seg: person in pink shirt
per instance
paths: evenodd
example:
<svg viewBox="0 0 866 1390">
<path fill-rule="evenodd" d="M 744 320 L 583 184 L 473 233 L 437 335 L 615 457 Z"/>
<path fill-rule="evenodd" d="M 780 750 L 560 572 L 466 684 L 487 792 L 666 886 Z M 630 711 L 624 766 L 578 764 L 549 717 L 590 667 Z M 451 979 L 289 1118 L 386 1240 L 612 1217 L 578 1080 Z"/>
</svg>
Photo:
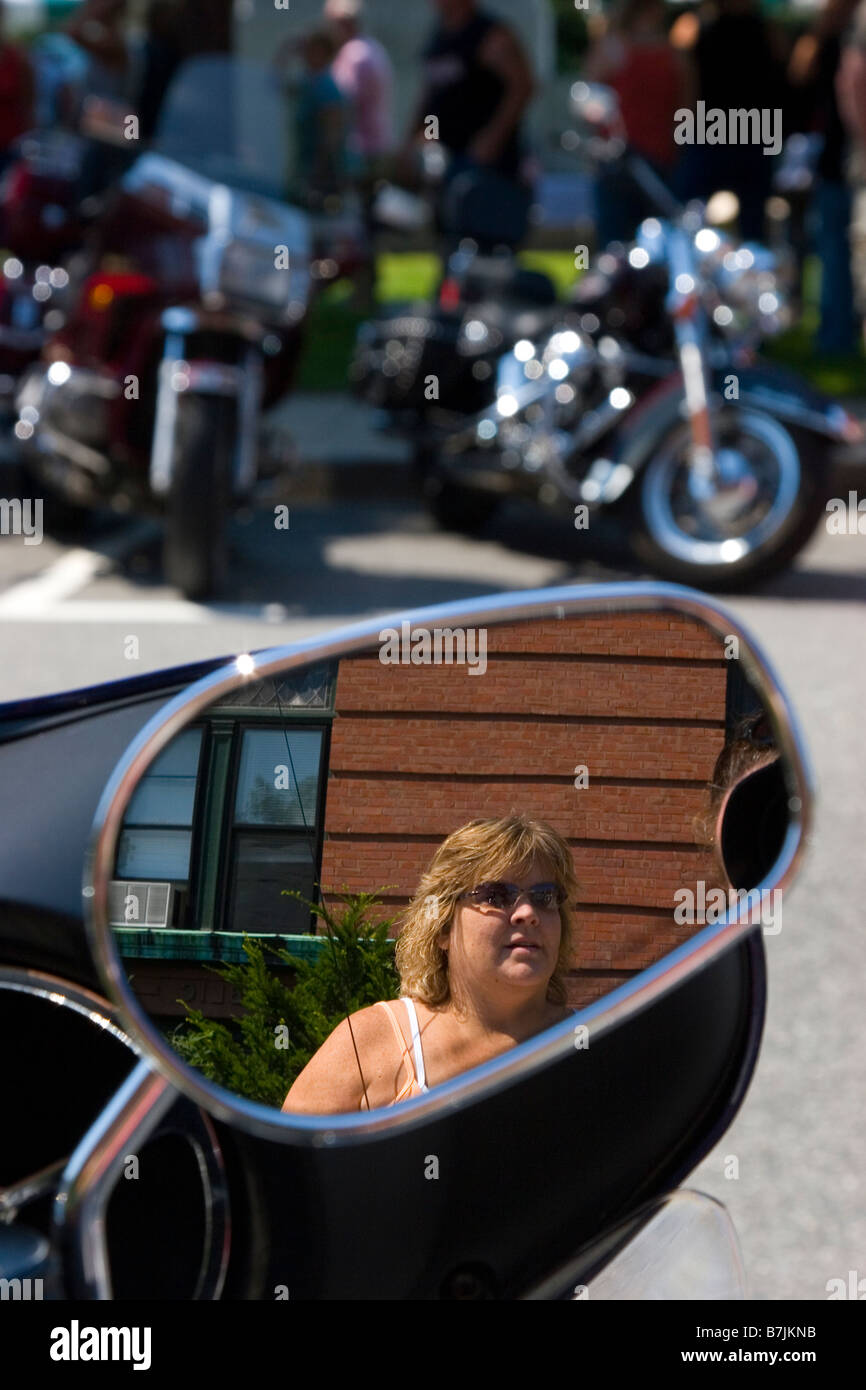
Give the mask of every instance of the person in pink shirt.
<svg viewBox="0 0 866 1390">
<path fill-rule="evenodd" d="M 331 68 L 331 75 L 351 109 L 349 140 L 350 167 L 361 199 L 365 223 L 371 244 L 374 236 L 373 208 L 377 192 L 388 171 L 387 164 L 395 144 L 392 113 L 393 67 L 385 49 L 378 41 L 361 32 L 362 0 L 325 0 L 324 17 L 339 47 Z M 375 273 L 375 258 L 371 257 L 369 270 L 357 278 L 356 293 L 359 306 L 372 304 Z"/>
<path fill-rule="evenodd" d="M 393 70 L 387 52 L 378 41 L 362 33 L 360 28 L 361 0 L 326 0 L 323 14 L 340 47 L 331 68 L 332 76 L 346 99 L 352 104 L 354 119 L 351 141 L 353 151 L 364 162 L 379 160 L 390 153 L 394 146 L 392 108 Z"/>
</svg>

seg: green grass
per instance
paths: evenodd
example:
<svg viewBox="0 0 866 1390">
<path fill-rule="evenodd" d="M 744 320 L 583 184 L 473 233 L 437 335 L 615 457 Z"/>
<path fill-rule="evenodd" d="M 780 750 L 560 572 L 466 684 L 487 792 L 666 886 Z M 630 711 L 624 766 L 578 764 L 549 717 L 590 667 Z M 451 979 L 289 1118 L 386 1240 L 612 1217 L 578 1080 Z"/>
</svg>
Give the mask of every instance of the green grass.
<svg viewBox="0 0 866 1390">
<path fill-rule="evenodd" d="M 806 380 L 833 397 L 866 394 L 866 362 L 862 351 L 850 355 L 819 358 L 813 344 L 818 322 L 819 265 L 813 257 L 807 263 L 804 284 L 805 307 L 800 321 L 788 332 L 766 346 L 765 356 L 800 373 Z M 369 316 L 351 307 L 352 286 L 343 280 L 325 291 L 312 311 L 304 357 L 299 374 L 299 389 L 314 391 L 344 391 L 358 327 Z M 435 290 L 440 272 L 439 258 L 431 253 L 393 253 L 379 257 L 377 294 L 382 304 L 418 299 L 429 299 Z M 520 254 L 521 263 L 551 276 L 562 298 L 577 278 L 572 253 L 533 251 Z"/>
<path fill-rule="evenodd" d="M 833 397 L 860 395 L 866 394 L 866 364 L 862 347 L 856 353 L 819 356 L 815 341 L 819 322 L 820 265 L 816 257 L 808 257 L 805 266 L 803 284 L 804 310 L 798 322 L 787 332 L 767 345 L 764 354 L 767 358 L 801 374 L 815 387 Z"/>
</svg>

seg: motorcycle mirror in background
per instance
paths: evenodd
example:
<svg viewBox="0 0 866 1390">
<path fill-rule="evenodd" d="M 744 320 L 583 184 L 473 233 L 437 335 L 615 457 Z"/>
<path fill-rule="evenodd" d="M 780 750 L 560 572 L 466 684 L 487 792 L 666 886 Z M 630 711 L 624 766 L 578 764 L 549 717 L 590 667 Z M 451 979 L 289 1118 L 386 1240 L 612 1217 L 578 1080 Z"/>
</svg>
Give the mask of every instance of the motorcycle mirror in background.
<svg viewBox="0 0 866 1390">
<path fill-rule="evenodd" d="M 401 991 L 388 941 L 410 922 L 414 977 L 420 958 L 451 970 L 440 948 L 452 932 L 504 921 L 510 985 L 538 971 L 549 981 L 550 1028 L 460 1075 L 449 1074 L 419 1099 L 396 1106 L 373 1086 L 372 1116 L 328 1116 L 328 1125 L 393 1125 L 445 1097 L 450 1105 L 570 1047 L 583 1021 L 595 1028 L 638 1007 L 751 930 L 781 931 L 782 895 L 802 847 L 809 801 L 808 778 L 785 701 L 750 639 L 730 615 L 686 589 L 637 585 L 506 596 L 385 619 L 289 649 L 241 658 L 172 701 L 133 744 L 102 797 L 85 889 L 91 936 L 102 976 L 125 1025 L 157 1066 L 201 1105 L 251 1127 L 313 1126 L 322 1120 L 279 1111 L 302 1068 L 343 1018 Z M 432 893 L 424 873 L 445 840 L 475 822 L 517 817 L 550 827 L 567 863 L 460 859 L 462 879 Z M 531 871 L 557 890 L 519 919 L 531 943 L 511 946 L 509 886 Z"/>
</svg>

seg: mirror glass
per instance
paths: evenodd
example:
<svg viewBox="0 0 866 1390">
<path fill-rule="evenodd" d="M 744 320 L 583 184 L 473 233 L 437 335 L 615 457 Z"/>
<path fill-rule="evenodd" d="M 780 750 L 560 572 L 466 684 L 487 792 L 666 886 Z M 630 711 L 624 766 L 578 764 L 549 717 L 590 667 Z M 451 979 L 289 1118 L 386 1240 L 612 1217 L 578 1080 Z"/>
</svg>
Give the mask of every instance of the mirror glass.
<svg viewBox="0 0 866 1390">
<path fill-rule="evenodd" d="M 138 1005 L 190 1066 L 234 1093 L 294 1113 L 347 1113 L 399 1103 L 477 1066 L 626 984 L 694 937 L 769 875 L 788 829 L 788 785 L 768 715 L 742 670 L 736 638 L 722 639 L 689 615 L 667 611 L 586 613 L 473 627 L 383 627 L 367 650 L 263 678 L 254 671 L 174 736 L 144 771 L 125 807 L 108 898 L 114 940 Z M 779 929 L 781 906 L 768 889 L 761 907 L 765 932 Z"/>
</svg>

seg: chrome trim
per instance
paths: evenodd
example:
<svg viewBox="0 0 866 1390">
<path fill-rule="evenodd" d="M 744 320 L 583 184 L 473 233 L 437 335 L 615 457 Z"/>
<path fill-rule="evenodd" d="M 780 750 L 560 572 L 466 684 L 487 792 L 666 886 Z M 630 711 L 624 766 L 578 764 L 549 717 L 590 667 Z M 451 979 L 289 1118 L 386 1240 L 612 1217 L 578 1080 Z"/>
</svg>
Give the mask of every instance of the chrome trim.
<svg viewBox="0 0 866 1390">
<path fill-rule="evenodd" d="M 105 1227 L 108 1204 L 119 1177 L 124 1155 L 149 1137 L 174 1102 L 174 1089 L 144 1061 L 139 1063 L 74 1149 L 62 1174 L 54 1204 L 54 1226 L 64 1252 L 64 1266 L 73 1299 L 111 1300 L 112 1294 Z"/>
<path fill-rule="evenodd" d="M 191 1143 L 196 1159 L 205 1199 L 205 1223 L 202 1258 L 192 1300 L 217 1300 L 225 1284 L 230 1244 L 227 1183 L 222 1154 L 210 1120 L 151 1068 L 148 1062 L 142 1060 L 118 1090 L 73 1151 L 60 1178 L 54 1205 L 54 1226 L 64 1254 L 65 1273 L 71 1299 L 110 1300 L 113 1296 L 105 1230 L 107 1209 L 127 1154 L 164 1135 L 176 1134 Z"/>
<path fill-rule="evenodd" d="M 156 496 L 164 496 L 170 491 L 173 449 L 178 409 L 178 394 L 171 383 L 179 361 L 183 360 L 184 336 L 175 330 L 166 334 L 163 352 L 158 371 L 158 382 L 150 462 L 149 476 L 151 489 Z"/>
<path fill-rule="evenodd" d="M 63 1254 L 64 1274 L 71 1287 L 66 1291 L 70 1298 L 110 1299 L 112 1295 L 105 1236 L 105 1219 L 109 1199 L 120 1175 L 118 1162 L 129 1150 L 129 1144 L 171 1133 L 186 1138 L 194 1150 L 205 1200 L 205 1228 L 203 1254 L 194 1300 L 219 1299 L 224 1285 L 229 1255 L 231 1230 L 226 1174 L 219 1142 L 209 1119 L 167 1083 L 142 1059 L 78 1143 L 69 1159 L 58 1162 L 0 1191 L 0 1217 L 56 1186 L 52 1226 Z M 135 1041 L 114 1022 L 114 1009 L 100 995 L 55 976 L 24 968 L 0 966 L 0 989 L 29 994 L 55 1005 L 69 1008 L 124 1044 L 134 1056 L 141 1056 Z"/>
<path fill-rule="evenodd" d="M 599 1037 L 669 992 L 761 926 L 746 912 L 740 921 L 740 902 L 731 921 L 725 915 L 631 981 L 541 1035 L 418 1098 L 365 1115 L 288 1116 L 205 1081 L 179 1061 L 162 1036 L 143 1015 L 131 989 L 108 922 L 108 886 L 113 873 L 115 848 L 123 817 L 138 780 L 156 756 L 184 726 L 215 701 L 249 682 L 369 648 L 385 626 L 407 621 L 425 628 L 461 620 L 475 627 L 503 622 L 606 612 L 674 612 L 700 620 L 721 639 L 738 636 L 742 666 L 770 715 L 779 750 L 790 770 L 791 820 L 775 870 L 756 889 L 784 888 L 794 879 L 810 830 L 813 779 L 795 717 L 766 657 L 741 623 L 704 594 L 676 585 L 650 583 L 557 588 L 492 596 L 382 616 L 328 634 L 259 653 L 251 676 L 239 675 L 234 664 L 204 678 L 171 700 L 134 739 L 104 790 L 96 812 L 85 869 L 83 892 L 88 936 L 101 979 L 116 1004 L 118 1015 L 158 1070 L 195 1103 L 223 1121 L 263 1138 L 316 1146 L 339 1146 L 418 1126 L 439 1113 L 453 1111 L 574 1051 L 575 1022 L 588 1025 L 590 1038 Z"/>
<path fill-rule="evenodd" d="M 88 989 L 74 985 L 59 977 L 28 969 L 0 965 L 0 988 L 34 995 L 62 1007 L 67 1007 L 87 1018 L 94 1024 L 124 1043 L 138 1056 L 138 1049 L 130 1036 L 113 1021 L 114 1010 L 108 1001 Z"/>
<path fill-rule="evenodd" d="M 242 367 L 236 369 L 239 376 L 238 403 L 238 436 L 235 460 L 234 479 L 236 495 L 242 496 L 250 491 L 256 482 L 258 455 L 258 430 L 264 386 L 264 376 L 261 355 L 257 347 L 251 346 L 247 349 Z"/>
</svg>

